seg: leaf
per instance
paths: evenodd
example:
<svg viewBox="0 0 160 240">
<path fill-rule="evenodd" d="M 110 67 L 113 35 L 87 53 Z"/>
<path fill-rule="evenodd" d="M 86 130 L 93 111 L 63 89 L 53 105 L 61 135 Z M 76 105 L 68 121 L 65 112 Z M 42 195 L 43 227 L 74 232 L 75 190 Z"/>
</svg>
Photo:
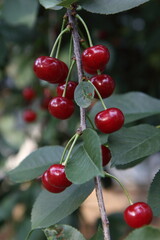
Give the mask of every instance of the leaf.
<svg viewBox="0 0 160 240">
<path fill-rule="evenodd" d="M 47 238 L 47 240 L 63 240 L 61 239 L 70 240 L 85 240 L 85 239 L 81 233 L 76 229 L 70 226 L 66 225 L 55 225 L 55 226 L 43 230 Z"/>
<path fill-rule="evenodd" d="M 104 236 L 102 228 L 99 227 L 97 233 L 89 240 L 104 240 Z"/>
<path fill-rule="evenodd" d="M 68 179 L 73 182 L 77 184 L 81 184 L 86 182 L 96 176 L 103 176 L 102 160 L 100 147 L 101 145 L 100 140 L 97 134 L 94 130 L 90 129 L 86 129 L 83 133 L 82 137 L 83 137 L 84 142 L 84 146 L 80 145 L 78 149 L 77 149 L 69 160 L 66 167 L 66 174 Z"/>
<path fill-rule="evenodd" d="M 36 0 L 13 0 L 5 0 L 3 4 L 2 13 L 2 17 L 9 23 L 13 25 L 23 24 L 29 26 L 27 27 L 32 27 L 35 22 L 37 14 L 38 8 L 38 1 Z"/>
<path fill-rule="evenodd" d="M 151 184 L 148 195 L 148 203 L 151 207 L 153 211 L 153 215 L 156 216 L 160 216 L 160 169 L 156 174 Z"/>
<path fill-rule="evenodd" d="M 93 13 L 108 14 L 112 14 L 128 10 L 138 6 L 144 3 L 150 1 L 148 0 L 136 0 L 132 1 L 128 0 L 108 0 L 85 0 L 81 1 L 81 6 L 86 10 Z"/>
<path fill-rule="evenodd" d="M 39 176 L 50 166 L 55 163 L 59 162 L 61 158 L 64 148 L 60 146 L 48 146 L 40 148 L 32 153 L 28 156 L 14 169 L 8 173 L 8 174 L 12 181 L 19 182 L 23 182 L 31 180 Z"/>
<path fill-rule="evenodd" d="M 39 0 L 39 3 L 44 7 L 47 9 L 55 9 L 56 10 L 57 9 L 58 10 L 62 8 L 60 6 L 56 6 L 60 3 L 60 0 L 51 0 L 53 1 L 49 0 Z"/>
<path fill-rule="evenodd" d="M 32 221 L 32 229 L 48 227 L 55 224 L 76 210 L 81 204 L 90 194 L 93 191 L 94 185 L 92 181 L 91 181 L 81 185 L 73 185 L 69 187 L 64 191 L 58 194 L 54 194 L 49 192 L 45 190 L 42 191 L 38 197 L 33 207 L 32 212 L 31 223 Z"/>
<path fill-rule="evenodd" d="M 92 83 L 86 82 L 82 82 L 80 83 L 79 83 L 75 90 L 74 97 L 75 101 L 77 104 L 79 106 L 83 108 L 87 108 L 91 103 L 94 97 L 94 87 L 90 84 Z"/>
<path fill-rule="evenodd" d="M 77 2 L 77 0 L 65 0 L 61 1 L 58 5 L 58 6 L 62 6 L 67 8 L 71 6 L 70 5 L 74 3 L 75 2 Z"/>
<path fill-rule="evenodd" d="M 112 154 L 112 167 L 115 166 L 130 163 L 136 160 L 150 155 L 160 150 L 160 146 L 159 142 L 160 136 L 160 129 L 154 127 L 146 124 L 142 125 L 138 125 L 133 127 L 127 128 L 123 128 L 119 131 L 110 135 L 108 144 L 111 150 Z"/>
<path fill-rule="evenodd" d="M 151 240 L 151 239 L 155 240 L 159 240 L 160 238 L 160 230 L 156 228 L 154 228 L 150 226 L 147 226 L 140 228 L 133 231 L 127 236 L 128 237 L 123 240 L 136 240 L 134 239 L 141 240 Z"/>
<path fill-rule="evenodd" d="M 120 108 L 125 115 L 125 123 L 128 123 L 145 118 L 146 117 L 152 116 L 160 113 L 160 100 L 157 99 L 149 96 L 141 92 L 128 92 L 130 93 L 113 95 L 112 96 L 104 100 L 105 103 L 108 108 L 113 107 L 115 107 Z M 99 112 L 103 110 L 104 110 L 100 102 L 98 101 L 92 109 L 90 113 L 91 120 L 92 119 L 94 119 L 95 115 Z"/>
</svg>

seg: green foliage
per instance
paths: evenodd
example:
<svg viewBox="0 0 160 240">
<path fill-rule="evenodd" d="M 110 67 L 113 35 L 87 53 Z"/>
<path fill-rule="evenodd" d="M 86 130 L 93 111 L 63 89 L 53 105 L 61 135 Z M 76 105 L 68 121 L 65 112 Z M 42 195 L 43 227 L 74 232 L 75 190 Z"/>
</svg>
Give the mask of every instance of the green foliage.
<svg viewBox="0 0 160 240">
<path fill-rule="evenodd" d="M 160 129 L 154 127 L 146 124 L 142 125 L 138 125 L 133 127 L 127 128 L 123 128 L 119 131 L 110 135 L 109 137 L 109 141 L 108 143 L 112 153 L 112 166 L 122 165 L 124 164 L 131 163 L 136 160 L 150 155 L 159 151 L 160 149 L 159 141 L 160 137 Z"/>
<path fill-rule="evenodd" d="M 104 237 L 102 228 L 99 227 L 97 232 L 96 233 L 90 240 L 104 240 Z"/>
<path fill-rule="evenodd" d="M 61 2 L 57 5 L 62 6 L 67 8 L 71 6 L 70 5 L 76 2 L 79 2 L 76 0 L 61 0 L 63 1 L 59 1 Z"/>
<path fill-rule="evenodd" d="M 127 240 L 134 240 L 136 239 L 139 240 L 137 239 L 142 240 L 152 240 L 150 239 L 159 240 L 160 238 L 160 230 L 156 228 L 154 228 L 150 226 L 146 226 L 144 227 L 143 227 L 139 229 L 137 229 L 130 233 L 127 238 L 124 239 Z"/>
<path fill-rule="evenodd" d="M 124 0 L 118 1 L 120 0 L 111 0 L 113 1 L 107 0 L 82 0 L 80 4 L 86 10 L 93 13 L 108 14 L 112 14 L 128 10 L 138 6 L 144 3 L 150 1 L 148 0 L 136 0 L 132 1 Z"/>
<path fill-rule="evenodd" d="M 29 155 L 14 169 L 8 173 L 11 180 L 17 182 L 23 182 L 28 181 L 40 176 L 48 167 L 55 163 L 57 163 L 60 161 L 64 148 L 60 146 L 47 146 L 40 148 Z"/>
<path fill-rule="evenodd" d="M 9 23 L 14 25 L 21 24 L 27 25 L 28 27 L 32 27 L 35 22 L 38 8 L 38 1 L 36 0 L 26 0 L 28 1 L 22 0 L 13 0 L 15 1 L 9 0 L 5 0 L 3 5 L 2 12 L 2 17 Z"/>
<path fill-rule="evenodd" d="M 75 101 L 77 104 L 77 105 L 81 107 L 86 108 L 90 105 L 94 97 L 94 87 L 90 84 L 92 83 L 86 82 L 82 82 L 79 84 L 78 85 L 75 90 Z"/>
<path fill-rule="evenodd" d="M 43 190 L 38 197 L 33 207 L 32 214 L 31 223 L 32 221 L 32 229 L 48 227 L 57 223 L 65 217 L 67 216 L 76 210 L 81 204 L 90 194 L 93 190 L 94 186 L 92 181 L 81 185 L 73 185 L 68 188 L 64 191 L 58 194 L 54 194 L 47 191 Z"/>
<path fill-rule="evenodd" d="M 47 238 L 47 240 L 64 240 L 62 239 L 69 240 L 85 240 L 85 239 L 81 233 L 74 228 L 70 226 L 66 225 L 55 225 L 55 226 L 43 230 Z"/>
<path fill-rule="evenodd" d="M 160 100 L 159 100 L 141 92 L 128 92 L 130 93 L 120 94 L 116 94 L 104 100 L 105 103 L 108 109 L 110 107 L 115 107 L 120 108 L 125 115 L 125 123 L 128 123 L 145 118 L 146 117 L 152 116 L 160 113 Z M 90 116 L 93 120 L 94 117 L 98 112 L 103 110 L 103 108 L 100 102 L 97 102 L 93 108 L 90 113 Z"/>
<path fill-rule="evenodd" d="M 58 8 L 57 7 L 60 2 L 59 0 L 51 0 L 53 1 L 49 0 L 39 0 L 39 3 L 44 7 L 47 9 L 52 8 L 50 9 L 55 9 L 53 8 L 57 9 L 55 8 L 60 9 L 62 8 L 60 7 L 58 7 Z"/>
<path fill-rule="evenodd" d="M 148 204 L 151 206 L 154 216 L 160 216 L 160 203 L 159 205 L 160 201 L 160 169 L 156 174 L 151 184 L 148 195 Z"/>
</svg>

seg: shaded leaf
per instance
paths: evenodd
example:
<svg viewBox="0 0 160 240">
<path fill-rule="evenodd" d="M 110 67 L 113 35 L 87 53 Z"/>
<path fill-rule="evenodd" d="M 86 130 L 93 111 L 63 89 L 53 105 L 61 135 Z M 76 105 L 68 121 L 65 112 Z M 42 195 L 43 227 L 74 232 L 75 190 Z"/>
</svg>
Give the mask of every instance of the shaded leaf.
<svg viewBox="0 0 160 240">
<path fill-rule="evenodd" d="M 104 236 L 102 228 L 99 227 L 97 233 L 89 240 L 104 240 Z"/>
<path fill-rule="evenodd" d="M 74 97 L 75 101 L 77 104 L 79 106 L 83 108 L 87 108 L 91 103 L 94 97 L 94 87 L 90 84 L 92 83 L 86 82 L 82 82 L 80 83 L 79 83 L 75 90 Z"/>
<path fill-rule="evenodd" d="M 130 233 L 127 238 L 123 239 L 126 240 L 136 240 L 134 239 L 141 240 L 151 240 L 151 239 L 155 240 L 159 240 L 160 238 L 160 230 L 156 228 L 154 228 L 150 226 L 145 226 L 145 227 L 137 229 Z"/>
<path fill-rule="evenodd" d="M 64 0 L 62 1 L 57 5 L 62 6 L 67 8 L 68 7 L 75 2 L 77 2 L 77 0 Z"/>
<path fill-rule="evenodd" d="M 54 8 L 58 10 L 62 8 L 58 6 L 57 5 L 61 2 L 58 0 L 51 0 L 53 1 L 49 0 L 39 0 L 39 3 L 44 7 L 47 9 L 51 9 L 49 8 L 53 9 L 54 9 Z"/>
</svg>

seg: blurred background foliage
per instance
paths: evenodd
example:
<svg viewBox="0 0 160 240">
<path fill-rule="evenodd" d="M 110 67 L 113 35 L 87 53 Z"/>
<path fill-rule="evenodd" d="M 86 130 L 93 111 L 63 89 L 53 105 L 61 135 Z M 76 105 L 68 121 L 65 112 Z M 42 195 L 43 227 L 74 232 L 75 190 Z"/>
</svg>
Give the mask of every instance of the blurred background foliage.
<svg viewBox="0 0 160 240">
<path fill-rule="evenodd" d="M 51 117 L 44 107 L 42 103 L 45 97 L 56 95 L 55 86 L 50 86 L 44 82 L 40 81 L 34 76 L 32 68 L 33 63 L 36 58 L 41 55 L 49 55 L 53 43 L 60 30 L 64 10 L 56 11 L 46 10 L 40 6 L 36 0 L 21 1 L 18 9 L 14 0 L 5 0 L 0 2 L 0 164 L 1 168 L 0 173 L 0 239 L 7 240 L 13 239 L 18 240 L 24 239 L 30 227 L 30 212 L 34 201 L 41 188 L 38 181 L 19 185 L 15 185 L 9 181 L 4 171 L 15 165 L 14 160 L 27 139 L 31 139 L 38 146 L 57 144 L 64 144 L 73 133 L 78 125 L 78 120 L 79 114 L 77 109 L 76 114 L 69 121 L 62 122 Z M 160 94 L 160 86 L 159 82 L 160 74 L 160 16 L 159 12 L 160 6 L 160 1 L 154 0 L 146 4 L 132 10 L 109 16 L 94 14 L 81 10 L 80 13 L 90 29 L 94 44 L 103 44 L 109 47 L 111 54 L 111 60 L 107 67 L 106 72 L 112 76 L 116 82 L 116 93 L 124 93 L 130 91 L 141 91 L 155 97 L 159 98 Z M 111 233 L 115 235 L 114 239 L 118 240 L 117 236 L 123 235 L 127 230 L 123 224 L 120 215 L 115 215 L 111 217 L 111 221 L 116 223 L 120 219 L 121 224 L 111 224 L 116 229 L 111 229 Z M 22 115 L 24 110 L 30 108 L 37 112 L 38 117 L 36 122 L 32 124 L 28 124 L 23 121 Z M 22 90 L 28 86 L 33 87 L 36 92 L 36 98 L 30 102 L 25 101 L 22 95 Z M 69 38 L 66 35 L 63 40 L 60 58 L 67 62 Z M 44 239 L 44 235 L 37 230 L 30 239 Z M 72 80 L 77 81 L 76 70 L 72 75 Z M 70 218 L 65 221 L 71 222 Z M 85 34 L 81 28 L 82 35 Z"/>
</svg>

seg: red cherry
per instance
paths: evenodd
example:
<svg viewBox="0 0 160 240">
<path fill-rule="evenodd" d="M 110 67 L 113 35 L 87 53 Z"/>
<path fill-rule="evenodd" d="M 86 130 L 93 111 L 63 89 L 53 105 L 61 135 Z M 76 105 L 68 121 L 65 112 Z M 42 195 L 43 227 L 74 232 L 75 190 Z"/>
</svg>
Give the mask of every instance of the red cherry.
<svg viewBox="0 0 160 240">
<path fill-rule="evenodd" d="M 74 99 L 74 93 L 76 86 L 77 88 L 78 83 L 77 83 L 73 81 L 69 81 L 67 85 L 67 87 L 65 97 L 69 99 Z M 57 88 L 57 90 L 56 88 L 57 94 L 58 96 L 62 96 L 63 94 L 64 88 L 65 90 L 66 83 L 60 83 Z"/>
<path fill-rule="evenodd" d="M 71 185 L 72 184 L 67 178 L 65 172 L 65 166 L 61 164 L 55 164 L 51 166 L 50 167 L 48 170 L 48 180 L 50 184 L 56 187 L 66 188 L 67 187 Z"/>
<path fill-rule="evenodd" d="M 40 105 L 42 109 L 46 110 L 47 109 L 48 111 L 48 107 L 50 100 L 53 98 L 51 97 L 44 97 L 41 102 L 41 105 Z"/>
<path fill-rule="evenodd" d="M 48 111 L 49 109 L 50 114 L 59 119 L 62 119 L 63 120 L 68 118 L 73 114 L 74 110 L 74 105 L 73 101 L 64 97 L 56 97 L 51 99 L 48 106 Z"/>
<path fill-rule="evenodd" d="M 99 92 L 102 98 L 106 98 L 110 96 L 113 92 L 115 88 L 115 84 L 114 80 L 110 76 L 106 74 L 101 74 L 103 75 L 97 75 L 92 77 L 90 80 L 97 89 Z M 97 94 L 96 93 L 95 91 L 95 98 L 99 98 Z"/>
<path fill-rule="evenodd" d="M 143 226 L 151 223 L 153 216 L 152 210 L 149 205 L 143 202 L 139 202 L 135 203 L 126 208 L 126 210 L 124 212 L 124 218 L 127 224 L 131 227 L 135 228 L 139 228 Z"/>
<path fill-rule="evenodd" d="M 51 185 L 48 180 L 48 170 L 46 170 L 43 174 L 41 178 L 42 184 L 44 188 L 50 192 L 55 193 L 59 193 L 65 190 L 65 188 L 56 187 Z"/>
<path fill-rule="evenodd" d="M 58 83 L 62 82 L 66 79 L 68 72 L 68 68 L 66 64 L 58 59 L 46 56 L 42 56 L 38 58 L 37 58 L 34 63 L 33 69 L 35 73 L 35 75 L 39 78 L 43 80 L 45 80 L 51 83 Z"/>
<path fill-rule="evenodd" d="M 30 87 L 27 87 L 23 89 L 22 94 L 24 99 L 28 101 L 30 101 L 34 99 L 36 95 L 36 93 L 34 89 Z"/>
<path fill-rule="evenodd" d="M 30 109 L 26 110 L 25 110 L 23 114 L 23 120 L 26 122 L 31 123 L 29 122 L 34 122 L 36 120 L 37 116 L 37 114 L 32 110 L 28 110 Z"/>
<path fill-rule="evenodd" d="M 95 124 L 98 130 L 99 129 L 101 132 L 106 133 L 110 133 L 114 132 L 118 130 L 123 126 L 124 122 L 124 116 L 120 109 L 116 108 L 109 108 L 107 109 L 102 111 L 98 113 L 95 117 Z"/>
<path fill-rule="evenodd" d="M 108 147 L 107 147 L 103 145 L 101 145 L 102 157 L 102 166 L 106 166 L 109 162 L 111 158 L 111 153 Z"/>
<path fill-rule="evenodd" d="M 110 57 L 109 49 L 102 45 L 97 45 L 88 48 L 83 51 L 82 56 L 82 65 L 84 69 L 87 73 L 94 74 L 98 73 L 97 72 L 97 70 L 99 70 L 103 71 L 105 67 L 105 66 L 108 62 Z"/>
</svg>

